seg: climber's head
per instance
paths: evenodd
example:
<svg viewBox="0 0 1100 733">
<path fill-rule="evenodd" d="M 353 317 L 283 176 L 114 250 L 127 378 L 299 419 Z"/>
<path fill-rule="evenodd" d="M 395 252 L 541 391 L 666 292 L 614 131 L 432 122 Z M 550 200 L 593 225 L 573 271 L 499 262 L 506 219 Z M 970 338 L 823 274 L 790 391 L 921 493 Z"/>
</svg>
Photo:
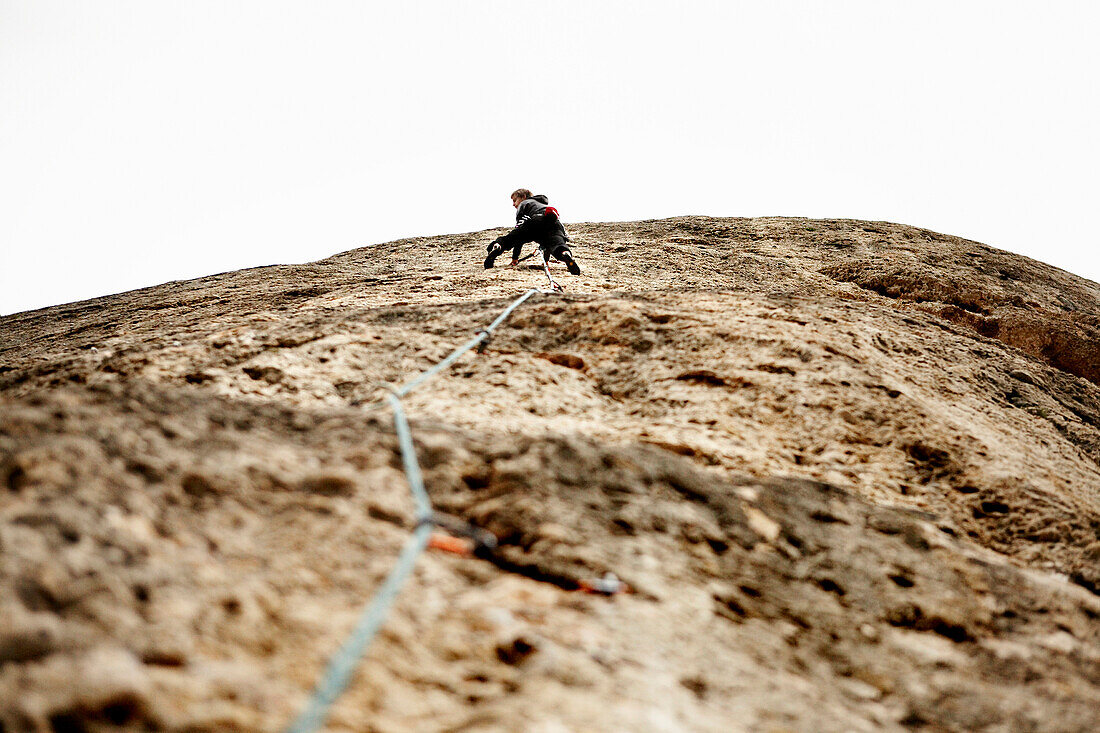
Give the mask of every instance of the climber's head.
<svg viewBox="0 0 1100 733">
<path fill-rule="evenodd" d="M 518 207 L 523 201 L 532 196 L 531 190 L 521 188 L 514 191 L 511 195 L 511 199 L 514 207 L 518 208 Z"/>
</svg>

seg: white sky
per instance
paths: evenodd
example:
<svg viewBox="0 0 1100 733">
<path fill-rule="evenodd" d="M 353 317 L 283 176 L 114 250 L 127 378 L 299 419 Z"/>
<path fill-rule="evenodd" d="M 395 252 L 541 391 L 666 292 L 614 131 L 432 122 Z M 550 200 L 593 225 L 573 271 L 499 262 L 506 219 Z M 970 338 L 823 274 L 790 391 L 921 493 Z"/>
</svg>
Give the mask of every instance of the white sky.
<svg viewBox="0 0 1100 733">
<path fill-rule="evenodd" d="M 508 192 L 521 185 L 548 194 L 568 221 L 632 220 L 680 215 L 842 217 L 902 222 L 966 237 L 1040 259 L 1100 281 L 1100 244 L 1092 215 L 1100 199 L 1099 2 L 764 1 L 754 2 L 481 2 L 0 0 L 0 314 L 250 266 L 315 260 L 346 249 L 408 236 L 462 232 L 512 223 Z"/>
</svg>

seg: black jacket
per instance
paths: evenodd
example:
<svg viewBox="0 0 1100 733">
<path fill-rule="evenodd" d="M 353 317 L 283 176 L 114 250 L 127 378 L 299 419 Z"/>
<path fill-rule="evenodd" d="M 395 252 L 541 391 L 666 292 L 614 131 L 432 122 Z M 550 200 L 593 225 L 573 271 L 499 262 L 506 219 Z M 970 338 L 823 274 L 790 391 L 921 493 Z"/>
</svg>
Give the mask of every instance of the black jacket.
<svg viewBox="0 0 1100 733">
<path fill-rule="evenodd" d="M 544 195 L 536 195 L 526 199 L 517 207 L 516 216 L 517 226 L 520 226 L 526 220 L 532 217 L 543 215 L 549 203 L 548 198 Z"/>
<path fill-rule="evenodd" d="M 518 256 L 523 244 L 534 241 L 543 247 L 552 247 L 570 240 L 557 216 L 546 216 L 546 209 L 549 203 L 546 195 L 536 195 L 522 201 L 516 211 L 516 225 L 512 231 L 496 240 L 504 250 L 515 248 L 514 256 Z"/>
</svg>

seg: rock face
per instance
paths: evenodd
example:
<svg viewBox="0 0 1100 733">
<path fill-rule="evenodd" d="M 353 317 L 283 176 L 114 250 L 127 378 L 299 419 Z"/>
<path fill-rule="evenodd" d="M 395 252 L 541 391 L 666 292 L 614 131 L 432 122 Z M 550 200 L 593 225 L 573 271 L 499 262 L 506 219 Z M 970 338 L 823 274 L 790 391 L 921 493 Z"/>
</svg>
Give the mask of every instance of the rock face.
<svg viewBox="0 0 1100 733">
<path fill-rule="evenodd" d="M 479 557 L 427 552 L 327 724 L 337 731 L 838 731 L 881 730 L 1096 731 L 1100 718 L 1100 286 L 1032 260 L 926 230 L 875 221 L 689 218 L 570 226 L 583 275 L 558 273 L 567 293 L 534 296 L 498 329 L 482 353 L 472 353 L 404 400 L 434 507 L 495 534 L 500 547 Z M 377 406 L 382 383 L 403 384 L 488 324 L 515 296 L 546 282 L 538 268 L 479 269 L 484 245 L 496 231 L 379 244 L 314 263 L 235 272 L 0 318 L 0 731 L 279 731 L 288 724 L 390 568 L 414 524 L 391 415 Z M 606 597 L 577 590 L 610 572 L 632 591 Z"/>
</svg>

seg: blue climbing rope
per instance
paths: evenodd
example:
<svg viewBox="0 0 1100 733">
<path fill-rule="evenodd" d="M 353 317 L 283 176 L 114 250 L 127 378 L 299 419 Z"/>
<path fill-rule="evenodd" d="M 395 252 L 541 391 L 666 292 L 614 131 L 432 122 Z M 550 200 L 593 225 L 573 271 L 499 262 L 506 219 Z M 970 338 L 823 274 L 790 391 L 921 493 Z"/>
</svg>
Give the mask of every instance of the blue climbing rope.
<svg viewBox="0 0 1100 733">
<path fill-rule="evenodd" d="M 380 628 L 421 553 L 426 549 L 433 527 L 433 513 L 429 497 L 426 491 L 407 419 L 400 399 L 490 337 L 491 333 L 521 304 L 541 290 L 532 289 L 514 301 L 485 329 L 479 331 L 477 336 L 458 348 L 442 361 L 400 388 L 391 388 L 387 400 L 394 412 L 394 422 L 404 469 L 416 508 L 416 527 L 386 579 L 362 612 L 354 628 L 338 651 L 333 655 L 302 713 L 287 729 L 285 733 L 315 733 L 324 725 L 332 705 L 346 689 L 356 668 Z"/>
<path fill-rule="evenodd" d="M 419 375 L 405 385 L 397 389 L 395 393 L 398 397 L 403 397 L 416 388 L 448 367 L 464 354 L 489 338 L 493 330 L 498 326 L 520 305 L 534 295 L 545 291 L 537 289 L 531 289 L 515 300 L 486 328 L 481 331 L 473 338 L 458 348 L 439 363 Z"/>
</svg>

